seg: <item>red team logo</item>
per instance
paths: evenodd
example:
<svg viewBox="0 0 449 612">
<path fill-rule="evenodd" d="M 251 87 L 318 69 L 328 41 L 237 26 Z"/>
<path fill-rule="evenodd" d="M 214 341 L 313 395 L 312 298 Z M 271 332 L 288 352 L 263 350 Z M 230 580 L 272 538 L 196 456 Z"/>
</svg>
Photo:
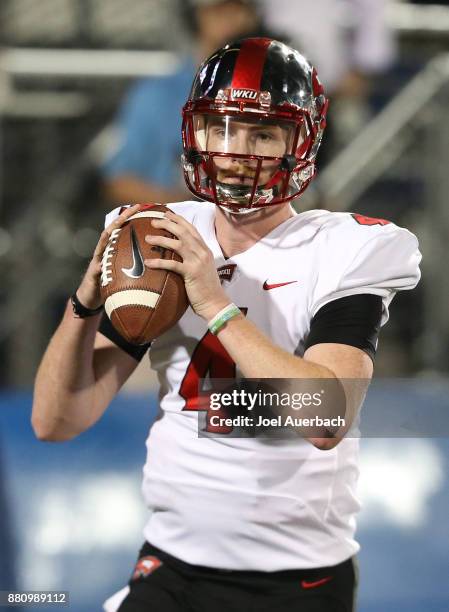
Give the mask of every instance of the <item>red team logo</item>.
<svg viewBox="0 0 449 612">
<path fill-rule="evenodd" d="M 139 559 L 135 567 L 134 571 L 132 575 L 132 580 L 136 580 L 140 578 L 145 578 L 161 566 L 162 562 L 158 558 L 154 556 L 146 556 Z"/>
</svg>

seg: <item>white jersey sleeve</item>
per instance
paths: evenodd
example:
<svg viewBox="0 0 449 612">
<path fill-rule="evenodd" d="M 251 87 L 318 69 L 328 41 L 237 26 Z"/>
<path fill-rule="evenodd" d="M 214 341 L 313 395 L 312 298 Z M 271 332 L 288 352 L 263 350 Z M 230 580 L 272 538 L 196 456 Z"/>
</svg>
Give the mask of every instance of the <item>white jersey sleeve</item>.
<svg viewBox="0 0 449 612">
<path fill-rule="evenodd" d="M 123 205 L 113 209 L 113 210 L 106 214 L 105 218 L 104 227 L 105 228 L 107 228 L 121 213 L 125 209 L 130 207 L 132 205 Z"/>
<path fill-rule="evenodd" d="M 407 230 L 392 223 L 365 224 L 356 221 L 357 215 L 345 214 L 326 231 L 327 248 L 323 250 L 323 256 L 329 260 L 320 267 L 321 272 L 316 283 L 311 302 L 311 316 L 313 317 L 323 305 L 334 300 L 354 294 L 374 294 L 382 297 L 383 303 L 382 325 L 388 321 L 388 307 L 397 291 L 413 289 L 419 283 L 421 254 L 416 236 Z"/>
</svg>

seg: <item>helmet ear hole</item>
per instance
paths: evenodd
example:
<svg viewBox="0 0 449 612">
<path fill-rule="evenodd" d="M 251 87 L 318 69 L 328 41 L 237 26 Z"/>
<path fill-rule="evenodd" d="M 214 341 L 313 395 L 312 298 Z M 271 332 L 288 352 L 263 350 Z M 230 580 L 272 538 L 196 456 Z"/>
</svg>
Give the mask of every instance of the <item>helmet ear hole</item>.
<svg viewBox="0 0 449 612">
<path fill-rule="evenodd" d="M 293 155 L 285 155 L 282 160 L 282 161 L 280 165 L 281 170 L 285 170 L 286 171 L 291 172 L 296 168 L 297 164 L 297 160 L 295 156 Z"/>
<path fill-rule="evenodd" d="M 185 154 L 185 158 L 186 162 L 195 166 L 199 165 L 203 160 L 202 156 L 197 150 L 193 148 L 189 148 L 186 152 Z"/>
</svg>

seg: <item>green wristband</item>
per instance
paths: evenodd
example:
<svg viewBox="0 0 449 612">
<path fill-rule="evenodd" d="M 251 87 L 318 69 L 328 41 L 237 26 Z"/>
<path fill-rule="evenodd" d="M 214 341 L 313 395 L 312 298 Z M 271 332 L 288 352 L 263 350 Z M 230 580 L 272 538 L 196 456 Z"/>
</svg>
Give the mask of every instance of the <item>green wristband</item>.
<svg viewBox="0 0 449 612">
<path fill-rule="evenodd" d="M 223 327 L 228 321 L 242 313 L 240 310 L 235 304 L 231 303 L 219 312 L 208 324 L 209 329 L 212 334 L 216 335 Z"/>
</svg>

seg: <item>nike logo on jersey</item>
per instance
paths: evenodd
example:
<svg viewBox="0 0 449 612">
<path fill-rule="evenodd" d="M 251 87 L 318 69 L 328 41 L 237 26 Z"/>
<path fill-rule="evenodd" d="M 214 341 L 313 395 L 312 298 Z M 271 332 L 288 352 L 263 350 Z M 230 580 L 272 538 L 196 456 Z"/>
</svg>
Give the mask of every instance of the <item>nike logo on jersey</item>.
<svg viewBox="0 0 449 612">
<path fill-rule="evenodd" d="M 122 268 L 123 273 L 130 278 L 136 279 L 142 277 L 145 271 L 144 261 L 141 253 L 135 232 L 133 226 L 131 229 L 131 239 L 132 249 L 133 263 L 131 268 Z"/>
<path fill-rule="evenodd" d="M 328 582 L 332 579 L 332 576 L 330 576 L 316 581 L 312 581 L 302 580 L 301 585 L 303 589 L 315 588 L 324 584 Z"/>
<path fill-rule="evenodd" d="M 270 290 L 298 282 L 299 281 L 291 281 L 282 283 L 272 284 L 268 284 L 268 281 L 265 281 L 263 285 L 263 289 L 266 290 Z"/>
</svg>

